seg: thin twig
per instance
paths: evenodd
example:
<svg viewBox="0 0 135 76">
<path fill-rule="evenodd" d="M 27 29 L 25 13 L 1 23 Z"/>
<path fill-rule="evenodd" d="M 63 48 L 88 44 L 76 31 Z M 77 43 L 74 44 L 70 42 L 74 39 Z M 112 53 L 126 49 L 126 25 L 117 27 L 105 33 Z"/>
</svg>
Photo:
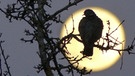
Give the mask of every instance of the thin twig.
<svg viewBox="0 0 135 76">
<path fill-rule="evenodd" d="M 116 31 L 125 21 L 124 19 L 119 25 L 118 27 L 114 29 L 110 34 L 109 32 L 110 35 Z"/>
<path fill-rule="evenodd" d="M 1 53 L 3 57 L 4 61 L 5 64 L 7 69 L 7 74 L 8 72 L 9 76 L 12 76 L 10 70 L 10 68 L 8 64 L 7 60 L 9 56 L 5 56 L 4 51 L 2 47 L 2 43 L 5 41 L 0 41 L 0 47 Z"/>
</svg>

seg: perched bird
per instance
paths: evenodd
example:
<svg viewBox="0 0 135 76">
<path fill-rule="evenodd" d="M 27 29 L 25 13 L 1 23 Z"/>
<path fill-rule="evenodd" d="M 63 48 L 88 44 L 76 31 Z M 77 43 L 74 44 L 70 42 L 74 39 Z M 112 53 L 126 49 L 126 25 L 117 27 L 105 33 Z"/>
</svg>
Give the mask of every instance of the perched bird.
<svg viewBox="0 0 135 76">
<path fill-rule="evenodd" d="M 84 54 L 82 55 L 91 56 L 93 55 L 93 50 L 94 44 L 97 40 L 101 38 L 102 34 L 103 24 L 101 19 L 95 14 L 93 10 L 89 9 L 86 9 L 84 12 L 85 17 L 82 18 L 79 24 L 79 28 L 78 29 L 82 40 L 83 46 L 84 44 L 84 49 L 82 53 Z"/>
</svg>

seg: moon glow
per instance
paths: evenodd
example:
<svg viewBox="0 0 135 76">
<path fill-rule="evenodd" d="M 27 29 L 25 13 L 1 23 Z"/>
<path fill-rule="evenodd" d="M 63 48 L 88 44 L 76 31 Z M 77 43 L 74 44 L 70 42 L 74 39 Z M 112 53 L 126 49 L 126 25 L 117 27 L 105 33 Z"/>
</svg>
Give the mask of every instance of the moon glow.
<svg viewBox="0 0 135 76">
<path fill-rule="evenodd" d="M 119 25 L 119 27 L 116 31 L 111 34 L 112 37 L 117 39 L 117 40 L 121 42 L 125 40 L 125 34 L 124 29 L 122 25 L 120 27 L 119 24 L 121 23 L 117 17 L 113 14 L 107 10 L 102 8 L 96 7 L 86 7 L 88 8 L 84 8 L 79 10 L 75 12 L 70 16 L 67 19 L 64 24 L 61 30 L 60 38 L 61 38 L 72 32 L 73 28 L 74 25 L 75 31 L 74 29 L 74 34 L 79 34 L 78 30 L 78 26 L 81 19 L 82 19 L 84 10 L 87 9 L 92 9 L 96 14 L 103 22 L 104 26 L 103 30 L 102 37 L 105 37 L 108 32 L 108 27 L 107 22 L 109 19 L 110 23 L 110 32 L 114 31 Z M 78 66 L 78 70 L 79 68 L 80 70 L 84 68 L 85 67 L 87 71 L 92 70 L 94 72 L 96 72 L 104 70 L 111 67 L 113 65 L 119 60 L 120 56 L 120 53 L 119 55 L 118 51 L 111 50 L 103 51 L 99 50 L 98 48 L 94 47 L 94 51 L 93 55 L 94 56 L 88 57 L 93 59 L 84 58 L 78 62 L 80 63 L 78 64 L 73 64 L 74 67 Z M 66 55 L 69 57 L 73 57 L 73 56 L 78 58 L 78 59 L 84 56 L 79 52 L 83 51 L 84 46 L 82 46 L 84 45 L 73 38 L 70 43 L 71 44 L 67 44 L 67 47 L 69 53 L 71 53 Z M 122 45 L 119 45 L 114 48 L 116 49 L 123 49 L 125 45 L 125 42 L 123 42 Z M 102 46 L 103 41 L 101 38 L 99 44 L 101 44 Z M 69 60 L 71 62 L 69 63 L 74 63 L 74 62 Z M 106 42 L 105 44 L 107 44 Z"/>
</svg>

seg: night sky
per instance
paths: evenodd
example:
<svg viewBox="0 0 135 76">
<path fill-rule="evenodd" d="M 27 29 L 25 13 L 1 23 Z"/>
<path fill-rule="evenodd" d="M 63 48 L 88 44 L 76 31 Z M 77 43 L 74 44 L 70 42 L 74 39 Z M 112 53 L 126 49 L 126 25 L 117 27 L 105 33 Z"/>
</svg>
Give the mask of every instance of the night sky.
<svg viewBox="0 0 135 76">
<path fill-rule="evenodd" d="M 3 45 L 3 47 L 5 51 L 5 53 L 10 55 L 10 57 L 8 60 L 9 64 L 11 68 L 11 73 L 13 73 L 13 76 L 39 76 L 43 76 L 44 73 L 37 74 L 35 69 L 33 67 L 38 64 L 39 60 L 40 61 L 37 54 L 36 53 L 38 50 L 36 43 L 36 42 L 33 44 L 26 43 L 19 40 L 24 37 L 29 39 L 29 37 L 26 37 L 24 33 L 24 30 L 27 29 L 31 29 L 26 22 L 22 21 L 15 21 L 14 19 L 12 23 L 9 23 L 8 19 L 6 19 L 4 14 L 0 12 L 0 32 L 3 33 L 2 38 L 0 39 L 5 40 L 5 43 Z M 103 8 L 108 10 L 114 14 L 118 17 L 120 21 L 125 20 L 125 21 L 123 24 L 124 30 L 125 28 L 126 38 L 126 47 L 131 44 L 132 41 L 135 36 L 135 25 L 134 27 L 135 19 L 134 15 L 135 13 L 135 8 L 134 10 L 135 4 L 135 0 L 84 0 L 84 1 L 70 8 L 62 13 L 63 18 L 61 19 L 65 20 L 70 15 L 77 10 L 87 7 L 94 7 L 94 6 Z M 135 61 L 134 59 L 135 55 L 130 55 L 126 52 L 125 51 L 123 58 L 124 62 L 123 63 L 123 67 L 121 71 L 120 69 L 121 63 L 121 59 L 114 65 L 110 68 L 106 70 L 98 72 L 92 72 L 92 74 L 90 76 L 135 76 Z M 50 13 L 52 13 L 61 8 L 66 4 L 67 4 L 68 0 L 52 0 L 53 2 L 53 6 L 52 10 L 49 10 Z M 60 30 L 62 25 L 58 24 L 55 24 L 58 26 L 56 30 L 56 26 L 51 28 L 55 28 L 52 32 L 56 32 L 51 36 L 59 36 Z M 0 8 L 1 7 L 5 8 L 7 3 L 11 3 L 16 0 L 1 0 Z M 69 75 L 64 75 L 67 76 Z M 88 76 L 90 75 L 86 75 Z"/>
</svg>

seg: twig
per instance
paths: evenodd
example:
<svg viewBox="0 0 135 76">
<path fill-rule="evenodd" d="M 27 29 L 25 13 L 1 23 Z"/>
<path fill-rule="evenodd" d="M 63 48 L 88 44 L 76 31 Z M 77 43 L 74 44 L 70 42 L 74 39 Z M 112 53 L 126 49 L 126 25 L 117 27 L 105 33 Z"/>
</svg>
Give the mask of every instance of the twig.
<svg viewBox="0 0 135 76">
<path fill-rule="evenodd" d="M 123 20 L 116 29 L 114 29 L 110 34 L 109 32 L 110 35 L 116 31 L 125 21 L 126 20 Z"/>
<path fill-rule="evenodd" d="M 1 53 L 0 55 L 0 76 L 2 76 L 2 66 L 1 57 Z"/>
<path fill-rule="evenodd" d="M 78 4 L 78 3 L 84 1 L 82 0 L 76 0 L 78 1 L 74 1 L 74 2 L 67 5 L 61 9 L 57 11 L 53 14 L 52 14 L 51 18 L 55 17 L 57 15 L 65 10 L 66 10 L 70 7 Z"/>
<path fill-rule="evenodd" d="M 5 41 L 0 41 L 0 47 L 1 53 L 3 57 L 4 61 L 5 64 L 7 69 L 7 74 L 8 72 L 9 76 L 12 76 L 10 70 L 10 68 L 8 64 L 7 60 L 9 56 L 5 56 L 4 51 L 2 47 L 2 43 Z"/>
</svg>

